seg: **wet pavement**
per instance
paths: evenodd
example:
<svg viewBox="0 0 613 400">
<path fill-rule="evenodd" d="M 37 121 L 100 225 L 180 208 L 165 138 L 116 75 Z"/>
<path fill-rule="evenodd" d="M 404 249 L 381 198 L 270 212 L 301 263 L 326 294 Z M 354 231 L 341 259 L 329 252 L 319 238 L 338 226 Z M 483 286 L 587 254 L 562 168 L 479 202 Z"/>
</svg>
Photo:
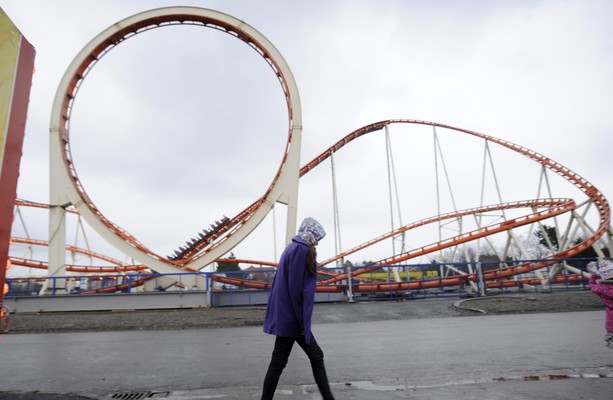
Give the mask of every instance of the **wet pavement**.
<svg viewBox="0 0 613 400">
<path fill-rule="evenodd" d="M 577 399 L 610 400 L 613 396 L 613 351 L 604 347 L 604 311 L 597 311 L 410 319 L 366 320 L 357 316 L 376 315 L 390 309 L 385 303 L 365 303 L 343 308 L 344 317 L 331 315 L 336 308 L 316 307 L 315 313 L 331 314 L 318 316 L 312 330 L 325 353 L 329 377 L 337 399 L 511 399 Z M 258 399 L 274 341 L 273 337 L 262 333 L 260 326 L 233 328 L 150 331 L 85 332 L 5 335 L 0 343 L 0 399 L 39 400 L 74 400 L 85 397 L 93 399 Z M 307 357 L 296 347 L 282 376 L 276 399 L 320 399 L 314 385 Z"/>
</svg>

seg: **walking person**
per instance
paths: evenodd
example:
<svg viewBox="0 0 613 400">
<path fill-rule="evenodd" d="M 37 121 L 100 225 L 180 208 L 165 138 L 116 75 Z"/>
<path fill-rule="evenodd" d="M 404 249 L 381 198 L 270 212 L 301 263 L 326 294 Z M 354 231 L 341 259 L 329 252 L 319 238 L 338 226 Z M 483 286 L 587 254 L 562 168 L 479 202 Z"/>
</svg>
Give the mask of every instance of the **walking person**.
<svg viewBox="0 0 613 400">
<path fill-rule="evenodd" d="M 607 347 L 613 349 L 613 267 L 613 263 L 609 260 L 601 260 L 601 261 L 589 263 L 587 268 L 591 275 L 589 282 L 589 284 L 591 291 L 600 297 L 605 306 L 606 317 L 605 324 L 606 333 L 604 338 Z"/>
<path fill-rule="evenodd" d="M 302 223 L 296 235 L 282 253 L 272 285 L 263 328 L 264 332 L 276 336 L 272 357 L 263 383 L 262 400 L 272 400 L 280 377 L 286 365 L 294 343 L 298 344 L 309 358 L 314 378 L 320 392 L 324 400 L 335 400 L 330 388 L 324 362 L 324 355 L 311 331 L 311 320 L 314 304 L 315 288 L 317 280 L 316 261 L 316 245 L 327 234 L 319 222 L 312 218 L 306 218 Z"/>
</svg>

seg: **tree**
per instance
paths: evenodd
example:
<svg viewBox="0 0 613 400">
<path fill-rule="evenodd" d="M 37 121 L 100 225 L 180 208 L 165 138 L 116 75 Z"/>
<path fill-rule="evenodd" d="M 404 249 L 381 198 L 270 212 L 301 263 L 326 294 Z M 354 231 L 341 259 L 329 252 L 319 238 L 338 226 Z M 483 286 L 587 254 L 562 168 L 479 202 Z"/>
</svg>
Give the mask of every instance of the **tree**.
<svg viewBox="0 0 613 400">
<path fill-rule="evenodd" d="M 595 249 L 593 245 L 572 257 L 579 260 L 570 260 L 566 263 L 579 268 L 585 268 L 590 261 L 599 257 L 599 255 Z M 609 249 L 605 246 L 600 245 L 600 249 L 605 257 L 610 257 Z M 585 239 L 579 238 L 573 242 L 573 246 L 581 243 Z"/>
<path fill-rule="evenodd" d="M 534 234 L 537 238 L 539 242 L 539 244 L 546 248 L 551 250 L 553 252 L 559 251 L 559 245 L 557 229 L 554 227 L 546 225 L 543 225 L 541 229 L 535 231 Z"/>
<path fill-rule="evenodd" d="M 219 262 L 217 264 L 217 272 L 224 272 L 241 271 L 241 269 L 238 262 L 234 261 L 236 258 L 233 253 L 230 253 L 230 256 L 226 259 L 229 261 Z"/>
</svg>

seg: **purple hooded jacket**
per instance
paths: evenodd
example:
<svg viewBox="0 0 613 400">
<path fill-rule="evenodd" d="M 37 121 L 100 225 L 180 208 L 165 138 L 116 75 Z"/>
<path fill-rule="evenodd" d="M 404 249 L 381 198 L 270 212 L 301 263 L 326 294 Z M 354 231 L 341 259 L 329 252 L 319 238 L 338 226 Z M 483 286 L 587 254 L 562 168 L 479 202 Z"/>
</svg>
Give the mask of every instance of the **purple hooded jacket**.
<svg viewBox="0 0 613 400">
<path fill-rule="evenodd" d="M 303 331 L 306 343 L 310 343 L 311 337 L 311 320 L 314 304 L 315 287 L 318 277 L 309 273 L 306 264 L 308 249 L 308 245 L 302 237 L 297 235 L 293 237 L 292 241 L 286 248 L 281 256 L 273 282 L 268 302 L 263 329 L 266 333 L 288 338 L 300 338 Z"/>
<path fill-rule="evenodd" d="M 613 332 L 613 284 L 599 284 L 595 281 L 600 277 L 594 274 L 593 273 L 590 278 L 589 283 L 592 292 L 599 296 L 604 304 L 606 309 L 606 318 L 605 327 L 608 332 Z"/>
</svg>

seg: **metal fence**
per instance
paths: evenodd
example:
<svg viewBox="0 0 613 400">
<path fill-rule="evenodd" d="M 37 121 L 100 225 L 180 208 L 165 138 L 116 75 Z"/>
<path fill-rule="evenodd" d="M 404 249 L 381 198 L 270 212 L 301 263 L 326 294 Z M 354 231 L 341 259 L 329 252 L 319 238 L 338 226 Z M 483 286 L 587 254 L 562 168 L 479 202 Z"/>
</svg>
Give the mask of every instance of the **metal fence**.
<svg viewBox="0 0 613 400">
<path fill-rule="evenodd" d="M 578 273 L 570 273 L 564 269 L 558 272 L 555 279 L 549 282 L 556 264 L 548 265 L 542 268 L 515 276 L 511 279 L 487 280 L 487 276 L 492 271 L 509 269 L 524 264 L 541 264 L 544 260 L 516 260 L 512 262 L 448 263 L 399 265 L 391 267 L 381 267 L 374 271 L 370 271 L 371 267 L 352 267 L 351 293 L 353 301 L 393 300 L 441 297 L 464 297 L 485 296 L 504 293 L 578 291 L 589 290 L 586 266 L 591 259 L 572 259 L 559 261 L 563 263 L 574 263 Z M 454 282 L 454 278 L 461 278 L 457 284 L 446 284 L 450 281 Z M 379 282 L 378 287 L 369 283 L 371 282 Z M 364 269 L 369 271 L 361 274 Z"/>
<path fill-rule="evenodd" d="M 207 291 L 210 284 L 209 273 L 146 274 L 136 273 L 118 273 L 116 274 L 51 276 L 47 277 L 7 278 L 6 281 L 9 287 L 9 291 L 5 296 L 31 296 L 48 295 L 52 296 L 70 294 L 135 293 L 145 291 L 165 292 L 196 291 Z"/>
<path fill-rule="evenodd" d="M 483 262 L 397 265 L 390 267 L 365 266 L 325 269 L 320 279 L 328 279 L 332 273 L 347 274 L 346 278 L 320 288 L 316 296 L 316 302 L 371 301 L 447 297 L 485 296 L 502 293 L 572 291 L 589 290 L 586 266 L 592 259 L 557 260 L 555 265 L 549 260 L 516 260 L 504 262 Z M 148 274 L 132 273 L 93 275 L 75 275 L 52 277 L 8 278 L 9 291 L 4 298 L 89 295 L 96 294 L 99 299 L 104 295 L 156 293 L 160 294 L 202 293 L 206 295 L 202 305 L 215 307 L 265 305 L 268 299 L 268 293 L 266 289 L 217 282 L 212 278 L 216 275 L 239 279 L 245 282 L 272 282 L 275 272 L 274 268 L 225 272 L 162 274 Z M 492 271 L 500 271 L 531 263 L 541 263 L 546 261 L 552 265 L 508 278 L 486 279 Z M 574 273 L 560 267 L 560 263 L 571 265 Z M 548 282 L 556 268 L 556 280 Z M 461 278 L 455 284 L 453 278 Z"/>
</svg>

